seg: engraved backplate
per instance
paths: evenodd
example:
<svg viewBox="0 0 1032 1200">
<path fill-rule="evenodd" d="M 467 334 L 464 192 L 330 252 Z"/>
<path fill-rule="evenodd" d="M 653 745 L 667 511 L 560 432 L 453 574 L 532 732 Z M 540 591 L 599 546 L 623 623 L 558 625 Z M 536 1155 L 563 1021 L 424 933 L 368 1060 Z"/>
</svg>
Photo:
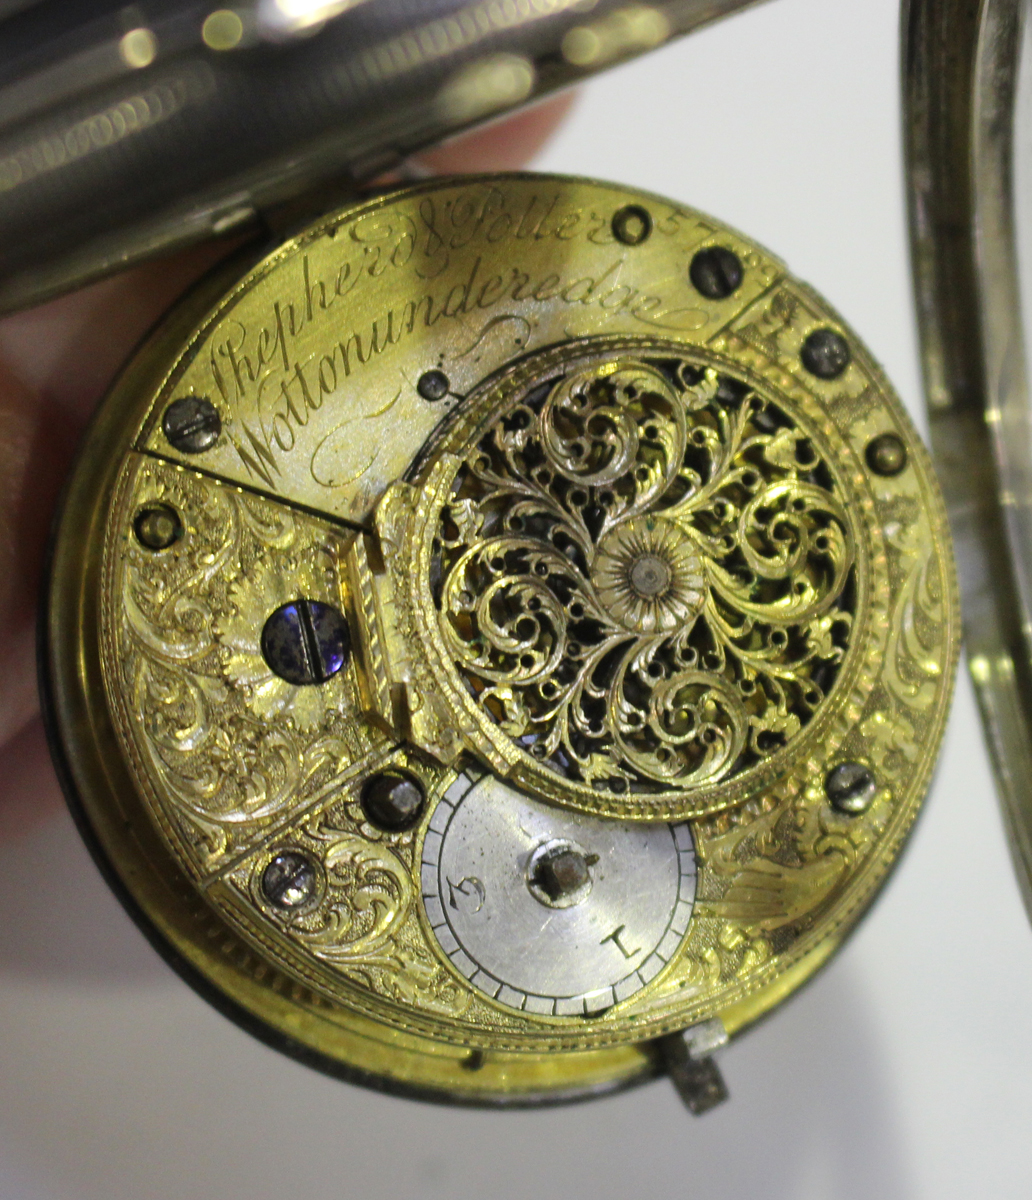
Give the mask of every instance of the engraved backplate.
<svg viewBox="0 0 1032 1200">
<path fill-rule="evenodd" d="M 191 981 L 219 991 L 224 1008 L 327 1070 L 423 1094 L 498 1103 L 592 1094 L 655 1074 L 657 1037 L 718 1017 L 733 1034 L 769 1010 L 824 962 L 876 893 L 916 815 L 942 735 L 957 653 L 953 566 L 939 497 L 923 448 L 880 371 L 843 321 L 764 250 L 687 207 L 609 184 L 515 174 L 431 181 L 378 196 L 326 217 L 251 266 L 226 266 L 177 308 L 126 369 L 97 419 L 70 490 L 52 562 L 45 671 L 62 772 L 96 850 L 141 920 Z"/>
</svg>

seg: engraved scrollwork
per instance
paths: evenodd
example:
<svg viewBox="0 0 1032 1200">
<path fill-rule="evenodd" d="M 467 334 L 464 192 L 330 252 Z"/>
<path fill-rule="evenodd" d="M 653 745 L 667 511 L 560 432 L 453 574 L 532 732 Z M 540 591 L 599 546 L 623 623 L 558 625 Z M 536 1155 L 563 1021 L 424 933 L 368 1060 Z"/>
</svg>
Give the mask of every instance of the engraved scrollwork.
<svg viewBox="0 0 1032 1200">
<path fill-rule="evenodd" d="M 775 403 L 726 373 L 680 360 L 622 361 L 597 362 L 531 388 L 508 405 L 465 455 L 442 509 L 435 540 L 438 620 L 448 653 L 482 707 L 516 743 L 557 773 L 599 788 L 636 792 L 691 788 L 736 776 L 785 746 L 808 724 L 829 693 L 849 646 L 855 608 L 853 522 L 832 468 L 805 431 Z"/>
<path fill-rule="evenodd" d="M 293 913 L 278 911 L 263 899 L 261 879 L 270 854 L 260 856 L 230 877 L 298 949 L 327 965 L 332 971 L 371 992 L 425 1010 L 457 1016 L 469 1006 L 470 996 L 442 967 L 428 947 L 415 914 L 415 890 L 410 868 L 411 836 L 382 838 L 338 809 L 315 818 L 294 834 L 297 843 L 318 867 L 321 882 L 318 902 Z"/>
<path fill-rule="evenodd" d="M 367 749 L 361 728 L 340 718 L 354 703 L 344 671 L 320 688 L 298 688 L 273 675 L 262 657 L 259 640 L 263 622 L 278 604 L 302 594 L 332 598 L 337 594 L 336 559 L 341 552 L 333 537 L 283 508 L 164 465 L 146 464 L 138 470 L 126 501 L 129 520 L 141 505 L 163 502 L 182 515 L 186 532 L 170 553 L 157 555 L 129 539 L 118 560 L 122 608 L 113 630 L 112 669 L 119 673 L 138 747 L 153 766 L 159 807 L 173 827 L 186 837 L 204 872 L 300 799 L 316 790 Z"/>
<path fill-rule="evenodd" d="M 175 318 L 116 392 L 71 495 L 88 500 L 62 533 L 50 629 L 56 714 L 88 816 L 114 868 L 182 957 L 293 1043 L 405 1085 L 470 1096 L 567 1095 L 643 1065 L 653 1039 L 719 1016 L 734 1030 L 765 1012 L 825 960 L 870 899 L 913 820 L 942 728 L 953 664 L 954 598 L 946 525 L 926 461 L 898 405 L 856 338 L 770 257 L 707 219 L 643 197 L 654 222 L 651 240 L 635 251 L 614 240 L 612 216 L 633 197 L 605 186 L 517 177 L 383 195 L 301 234 L 204 310 Z M 424 898 L 424 853 L 470 763 L 561 811 L 644 823 L 689 821 L 698 862 L 689 913 L 680 902 L 650 982 L 603 1010 L 571 1014 L 519 1008 L 473 981 Z M 339 610 L 349 625 L 351 659 L 318 687 L 293 685 L 268 669 L 261 636 L 270 615 L 301 596 Z M 402 833 L 373 826 L 362 801 L 370 775 L 397 766 L 425 782 L 424 815 Z M 173 395 L 210 395 L 224 419 L 219 441 L 201 456 L 170 454 L 162 408 Z M 741 288 L 712 305 L 690 289 L 686 268 L 703 246 L 729 246 L 744 268 Z M 799 352 L 813 330 L 842 329 L 852 361 L 834 381 L 811 375 Z M 443 901 L 488 920 L 491 891 L 475 864 L 437 879 Z M 854 812 L 837 808 L 826 790 L 830 771 L 845 761 L 870 769 L 877 787 Z M 619 958 L 638 955 L 622 900 L 588 941 Z M 888 429 L 907 443 L 906 469 L 885 477 L 870 469 L 865 449 Z M 160 550 L 140 518 L 154 504 L 174 509 L 176 542 Z M 444 403 L 429 403 L 415 383 L 433 365 L 450 381 Z M 537 875 L 514 861 L 510 884 L 536 906 Z M 628 883 L 627 912 L 636 912 L 648 871 Z M 86 490 L 115 473 L 110 493 Z M 164 889 L 151 876 L 174 863 Z"/>
<path fill-rule="evenodd" d="M 870 744 L 870 755 L 873 765 L 885 775 L 895 778 L 906 768 L 912 768 L 921 758 L 921 746 L 913 724 L 894 705 L 886 711 L 875 711 L 861 723 L 860 731 Z"/>
<path fill-rule="evenodd" d="M 936 557 L 928 554 L 918 523 L 911 519 L 905 522 L 892 522 L 886 530 L 888 543 L 898 554 L 906 572 L 893 615 L 887 659 L 886 681 L 894 696 L 912 710 L 923 712 L 931 708 L 938 693 L 938 682 L 942 675 L 944 658 L 942 585 Z"/>
<path fill-rule="evenodd" d="M 732 978 L 744 978 L 770 960 L 772 953 L 770 941 L 762 934 L 748 934 L 735 924 L 727 923 L 721 925 L 714 943 L 706 948 L 702 954 L 701 971 L 710 986 L 716 987 Z"/>
<path fill-rule="evenodd" d="M 326 897 L 314 911 L 298 915 L 290 924 L 290 930 L 316 957 L 334 963 L 377 957 L 409 914 L 413 896 L 412 884 L 407 869 L 389 849 L 353 833 L 322 827 L 317 836 L 323 847 L 321 861 L 326 880 Z"/>
</svg>

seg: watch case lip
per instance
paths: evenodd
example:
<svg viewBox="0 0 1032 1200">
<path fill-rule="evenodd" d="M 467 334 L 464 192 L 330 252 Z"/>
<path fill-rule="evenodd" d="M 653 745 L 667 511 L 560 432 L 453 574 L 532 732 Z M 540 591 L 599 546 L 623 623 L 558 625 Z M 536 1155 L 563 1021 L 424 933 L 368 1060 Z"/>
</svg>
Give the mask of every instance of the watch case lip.
<svg viewBox="0 0 1032 1200">
<path fill-rule="evenodd" d="M 1032 521 L 1027 500 L 1032 458 L 1027 350 L 1022 326 L 1015 199 L 1015 119 L 1022 40 L 1029 15 L 1021 0 L 986 0 L 976 5 L 957 0 L 906 0 L 902 9 L 904 133 L 911 261 L 932 456 L 946 501 L 957 554 L 962 602 L 963 639 L 1014 869 L 1027 913 L 1032 917 L 1032 636 Z"/>
</svg>

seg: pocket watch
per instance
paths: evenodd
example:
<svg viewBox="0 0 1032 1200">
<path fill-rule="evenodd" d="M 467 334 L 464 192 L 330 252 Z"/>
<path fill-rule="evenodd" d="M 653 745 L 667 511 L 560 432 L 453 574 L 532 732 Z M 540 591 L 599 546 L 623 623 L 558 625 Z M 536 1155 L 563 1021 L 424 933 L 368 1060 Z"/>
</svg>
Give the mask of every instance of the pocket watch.
<svg viewBox="0 0 1032 1200">
<path fill-rule="evenodd" d="M 688 206 L 619 185 L 557 176 L 510 174 L 427 180 L 370 194 L 309 223 L 258 258 L 246 250 L 188 294 L 134 355 L 96 416 L 69 485 L 54 540 L 44 615 L 42 675 L 56 761 L 84 834 L 113 887 L 161 952 L 204 996 L 269 1043 L 341 1077 L 437 1100 L 517 1106 L 592 1096 L 668 1072 L 695 1112 L 726 1094 L 712 1052 L 779 1004 L 829 959 L 875 896 L 916 817 L 942 735 L 957 654 L 957 600 L 945 513 L 926 453 L 878 366 L 840 317 L 765 250 Z"/>
</svg>

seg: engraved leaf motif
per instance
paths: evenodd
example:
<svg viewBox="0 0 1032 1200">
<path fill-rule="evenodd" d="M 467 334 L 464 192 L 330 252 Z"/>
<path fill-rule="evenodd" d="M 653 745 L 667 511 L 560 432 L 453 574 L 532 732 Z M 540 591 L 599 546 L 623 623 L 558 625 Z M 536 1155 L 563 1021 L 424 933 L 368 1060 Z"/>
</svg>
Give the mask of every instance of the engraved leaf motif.
<svg viewBox="0 0 1032 1200">
<path fill-rule="evenodd" d="M 264 722 L 281 715 L 290 717 L 299 729 L 310 731 L 319 727 L 327 713 L 341 710 L 346 704 L 346 678 L 343 672 L 317 686 L 297 686 L 275 674 L 266 662 L 261 649 L 261 634 L 266 620 L 279 607 L 302 596 L 310 598 L 333 597 L 336 587 L 334 562 L 325 551 L 320 554 L 283 557 L 273 569 L 261 561 L 231 585 L 228 594 L 230 609 L 215 622 L 216 637 L 226 653 L 224 669 L 228 678 L 243 694 L 249 708 Z"/>
<path fill-rule="evenodd" d="M 937 682 L 942 673 L 944 652 L 941 630 L 943 607 L 941 596 L 941 583 L 935 561 L 922 555 L 915 526 L 910 525 L 892 526 L 887 531 L 891 545 L 899 552 L 907 574 L 900 592 L 890 638 L 887 679 L 893 694 L 905 704 L 919 711 L 927 710 L 934 702 Z"/>
<path fill-rule="evenodd" d="M 356 834 L 327 829 L 319 835 L 327 841 L 323 860 L 328 882 L 328 898 L 312 920 L 297 925 L 295 932 L 316 956 L 330 962 L 354 959 L 377 952 L 406 917 L 413 899 L 412 884 L 407 869 L 389 850 Z"/>
<path fill-rule="evenodd" d="M 771 932 L 804 918 L 825 899 L 836 883 L 845 873 L 849 861 L 840 854 L 828 854 L 803 865 L 786 865 L 766 858 L 758 858 L 739 870 L 726 894 L 719 900 L 709 902 L 706 907 L 713 915 L 739 923 L 751 931 Z"/>
<path fill-rule="evenodd" d="M 125 505 L 130 515 L 155 502 L 168 505 L 183 517 L 184 535 L 172 553 L 156 555 L 129 538 L 117 557 L 119 608 L 106 637 L 112 668 L 121 677 L 131 760 L 142 759 L 154 784 L 161 822 L 176 831 L 194 868 L 205 875 L 227 854 L 239 853 L 262 826 L 367 749 L 369 735 L 355 722 L 343 727 L 333 715 L 340 699 L 313 696 L 308 712 L 281 688 L 268 688 L 270 671 L 261 657 L 259 641 L 263 622 L 289 588 L 268 580 L 292 576 L 306 588 L 337 586 L 332 572 L 340 551 L 335 536 L 277 505 L 160 463 L 141 463 L 134 475 Z"/>
</svg>

